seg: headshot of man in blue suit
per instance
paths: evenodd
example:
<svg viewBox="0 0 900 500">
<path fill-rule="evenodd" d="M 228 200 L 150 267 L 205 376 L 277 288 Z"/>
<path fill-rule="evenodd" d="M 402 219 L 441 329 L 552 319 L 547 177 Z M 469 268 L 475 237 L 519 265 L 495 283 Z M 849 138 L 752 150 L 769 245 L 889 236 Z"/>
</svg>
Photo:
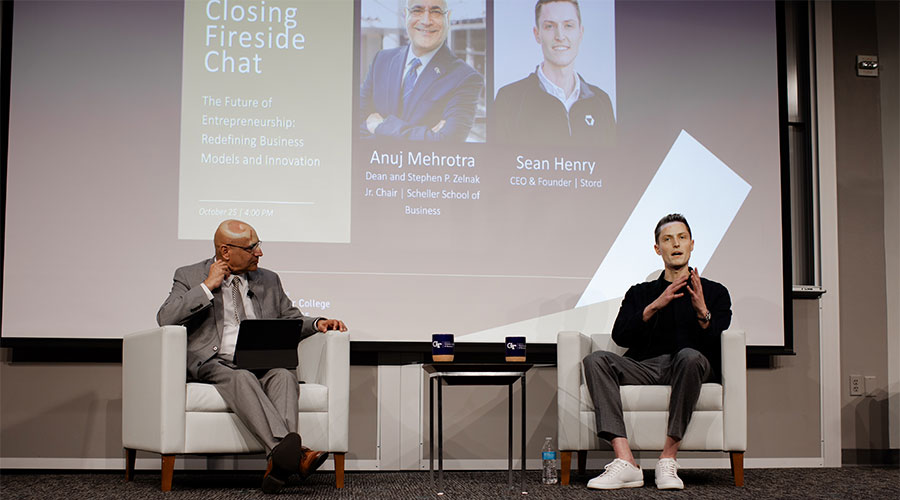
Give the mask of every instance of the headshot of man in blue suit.
<svg viewBox="0 0 900 500">
<path fill-rule="evenodd" d="M 465 141 L 473 125 L 477 101 L 484 85 L 484 77 L 465 62 L 454 55 L 445 43 L 450 29 L 450 11 L 445 0 L 408 0 L 406 11 L 406 27 L 409 43 L 403 46 L 379 51 L 372 62 L 360 92 L 360 108 L 363 121 L 360 125 L 360 132 L 365 138 L 388 137 L 420 141 Z"/>
</svg>

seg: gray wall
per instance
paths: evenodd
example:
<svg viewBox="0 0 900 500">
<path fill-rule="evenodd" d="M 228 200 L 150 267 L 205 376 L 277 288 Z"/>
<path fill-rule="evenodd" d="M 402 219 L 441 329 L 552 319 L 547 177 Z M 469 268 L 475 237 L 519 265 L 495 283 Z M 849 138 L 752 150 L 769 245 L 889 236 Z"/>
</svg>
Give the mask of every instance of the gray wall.
<svg viewBox="0 0 900 500">
<path fill-rule="evenodd" d="M 896 70 L 887 85 L 883 79 L 862 80 L 854 76 L 855 54 L 880 53 L 882 58 L 897 60 L 897 8 L 894 2 L 853 2 L 834 5 L 834 44 L 838 171 L 838 193 L 841 302 L 841 380 L 846 383 L 848 374 L 875 375 L 880 385 L 874 398 L 850 398 L 842 382 L 842 447 L 848 449 L 889 449 L 887 386 L 889 366 L 896 366 L 898 353 L 889 350 L 896 326 L 889 332 L 888 311 L 898 307 L 885 301 L 886 287 L 897 285 L 897 277 L 889 273 L 897 264 L 885 255 L 885 207 L 897 207 L 896 188 L 884 184 L 884 178 L 897 182 L 896 137 L 883 134 L 896 129 L 897 109 L 881 109 L 880 102 L 891 90 L 896 104 Z M 0 351 L 0 456 L 4 459 L 104 459 L 121 457 L 121 366 L 117 364 L 73 363 L 10 363 L 8 348 Z M 747 459 L 812 458 L 821 456 L 819 336 L 818 301 L 797 299 L 793 305 L 796 356 L 776 357 L 768 367 L 751 367 L 748 371 L 749 445 Z M 506 403 L 502 388 L 480 391 L 462 389 L 447 393 L 448 419 L 447 458 L 504 458 L 505 435 Z M 376 459 L 377 368 L 361 366 L 351 368 L 350 459 Z M 536 457 L 544 436 L 556 434 L 555 369 L 545 367 L 528 375 L 528 456 Z M 876 30 L 876 11 L 888 11 L 878 21 Z M 887 136 L 895 148 L 881 143 Z"/>
<path fill-rule="evenodd" d="M 884 135 L 882 129 L 882 112 L 896 124 L 897 108 L 882 108 L 882 91 L 893 92 L 895 104 L 898 85 L 896 77 L 898 10 L 895 2 L 834 2 L 833 10 L 835 114 L 837 142 L 837 161 L 840 301 L 842 408 L 842 447 L 846 450 L 887 450 L 890 446 L 888 407 L 888 365 L 890 355 L 897 363 L 897 353 L 888 349 L 887 257 L 885 250 L 885 206 L 892 201 L 885 198 L 885 172 L 897 171 L 896 156 L 892 165 L 886 162 L 883 140 L 897 146 L 897 136 Z M 881 62 L 894 61 L 878 78 L 856 76 L 856 55 L 879 55 Z M 872 397 L 849 396 L 849 375 L 876 376 L 876 386 Z M 878 10 L 883 20 L 876 24 Z"/>
<path fill-rule="evenodd" d="M 876 5 L 878 40 L 882 65 L 881 82 L 881 104 L 882 140 L 884 176 L 885 261 L 888 348 L 889 396 L 889 425 L 891 430 L 890 449 L 900 449 L 900 139 L 900 62 L 900 5 L 896 2 L 881 2 Z"/>
</svg>

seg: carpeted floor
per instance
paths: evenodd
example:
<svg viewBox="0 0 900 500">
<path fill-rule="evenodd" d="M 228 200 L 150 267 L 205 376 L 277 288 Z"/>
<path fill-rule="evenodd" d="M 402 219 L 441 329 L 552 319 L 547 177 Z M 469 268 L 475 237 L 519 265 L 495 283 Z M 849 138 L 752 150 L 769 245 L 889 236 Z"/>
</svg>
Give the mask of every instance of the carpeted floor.
<svg viewBox="0 0 900 500">
<path fill-rule="evenodd" d="M 198 499 L 263 499 L 306 497 L 320 499 L 472 499 L 525 498 L 530 499 L 630 499 L 643 498 L 740 499 L 789 499 L 808 498 L 865 500 L 900 500 L 900 468 L 856 468 L 833 469 L 748 469 L 745 473 L 745 487 L 734 488 L 729 470 L 680 470 L 687 489 L 680 492 L 655 490 L 652 470 L 645 470 L 645 487 L 627 490 L 599 491 L 585 489 L 586 481 L 599 471 L 574 479 L 569 486 L 540 485 L 540 471 L 530 471 L 526 478 L 527 497 L 516 493 L 507 497 L 507 475 L 505 471 L 475 472 L 445 472 L 445 495 L 437 498 L 430 486 L 429 472 L 348 472 L 344 490 L 334 489 L 334 474 L 325 472 L 315 475 L 303 484 L 293 484 L 275 496 L 264 495 L 259 489 L 261 473 L 243 473 L 176 471 L 172 491 L 164 494 L 159 489 L 160 474 L 149 471 L 138 471 L 134 482 L 124 482 L 123 474 L 110 472 L 50 473 L 7 470 L 0 472 L 0 497 L 5 500 L 32 499 L 50 500 L 55 499 L 158 499 L 175 500 Z"/>
</svg>

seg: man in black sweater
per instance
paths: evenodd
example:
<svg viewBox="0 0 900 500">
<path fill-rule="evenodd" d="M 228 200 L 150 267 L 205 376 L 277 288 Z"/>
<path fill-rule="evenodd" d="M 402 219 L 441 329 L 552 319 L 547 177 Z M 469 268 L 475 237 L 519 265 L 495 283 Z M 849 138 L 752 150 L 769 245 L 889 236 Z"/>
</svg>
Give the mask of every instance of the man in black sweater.
<svg viewBox="0 0 900 500">
<path fill-rule="evenodd" d="M 612 337 L 617 344 L 628 349 L 623 357 L 606 351 L 595 351 L 583 359 L 585 378 L 594 404 L 598 436 L 612 443 L 616 459 L 606 466 L 605 472 L 587 483 L 590 489 L 611 489 L 643 486 L 643 473 L 635 461 L 627 440 L 619 389 L 620 385 L 649 385 L 664 384 L 672 386 L 669 404 L 667 438 L 656 469 L 656 486 L 661 489 L 683 489 L 683 483 L 677 475 L 675 456 L 699 396 L 702 383 L 719 379 L 720 374 L 720 335 L 731 323 L 731 302 L 727 289 L 719 283 L 700 277 L 698 271 L 687 266 L 694 243 L 688 223 L 681 214 L 670 214 L 660 220 L 655 229 L 655 250 L 662 258 L 665 268 L 657 280 L 633 285 L 625 295 L 613 328 Z"/>
</svg>

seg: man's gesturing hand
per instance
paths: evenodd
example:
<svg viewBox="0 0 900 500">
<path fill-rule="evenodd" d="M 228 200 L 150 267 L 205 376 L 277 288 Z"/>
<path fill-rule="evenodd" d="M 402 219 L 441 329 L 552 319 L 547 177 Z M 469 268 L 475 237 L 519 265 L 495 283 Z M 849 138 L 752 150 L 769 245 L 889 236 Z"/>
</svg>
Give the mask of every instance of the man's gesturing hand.
<svg viewBox="0 0 900 500">
<path fill-rule="evenodd" d="M 342 332 L 347 331 L 347 327 L 341 320 L 333 319 L 323 319 L 317 320 L 316 327 L 319 332 L 326 332 L 330 330 L 338 330 Z"/>
<path fill-rule="evenodd" d="M 657 312 L 668 305 L 673 300 L 681 297 L 685 294 L 683 291 L 678 293 L 687 282 L 689 277 L 687 276 L 682 276 L 669 285 L 658 298 L 646 307 L 643 312 L 643 320 L 646 322 Z"/>
<path fill-rule="evenodd" d="M 220 287 L 222 283 L 231 273 L 231 269 L 226 262 L 220 260 L 213 263 L 210 268 L 208 276 L 203 282 L 210 291 L 214 290 Z"/>
<path fill-rule="evenodd" d="M 687 288 L 689 294 L 691 298 L 691 302 L 694 309 L 697 312 L 698 318 L 705 318 L 708 312 L 708 310 L 706 306 L 699 274 L 699 272 L 693 268 L 689 285 Z"/>
</svg>

